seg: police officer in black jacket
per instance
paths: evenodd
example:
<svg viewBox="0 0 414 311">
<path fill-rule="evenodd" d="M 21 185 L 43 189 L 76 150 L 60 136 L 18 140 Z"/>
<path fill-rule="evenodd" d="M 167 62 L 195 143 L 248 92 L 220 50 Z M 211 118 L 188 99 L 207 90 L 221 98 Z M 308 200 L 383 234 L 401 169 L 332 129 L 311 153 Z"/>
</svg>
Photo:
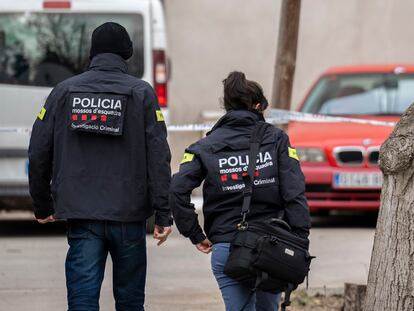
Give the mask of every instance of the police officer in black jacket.
<svg viewBox="0 0 414 311">
<path fill-rule="evenodd" d="M 224 81 L 224 106 L 227 112 L 204 138 L 189 147 L 186 151 L 178 173 L 173 177 L 170 194 L 170 203 L 176 224 L 181 234 L 189 238 L 199 251 L 206 253 L 212 252 L 212 269 L 222 293 L 227 311 L 240 311 L 250 292 L 249 288 L 245 288 L 224 274 L 223 270 L 229 254 L 230 243 L 236 233 L 236 227 L 241 221 L 241 212 L 244 185 L 243 177 L 247 170 L 251 133 L 257 122 L 263 120 L 263 112 L 268 104 L 261 87 L 256 82 L 247 80 L 242 72 L 232 72 Z M 284 210 L 284 217 L 297 235 L 305 237 L 309 236 L 310 220 L 307 203 L 304 195 L 305 185 L 296 150 L 291 147 L 287 135 L 280 129 L 269 127 L 264 136 L 256 166 L 253 197 L 248 217 L 249 221 L 263 220 L 279 216 Z M 259 291 L 244 311 L 260 310 L 277 310 L 279 296 Z M 204 233 L 200 226 L 190 197 L 192 190 L 200 185 L 204 180 L 203 195 Z"/>
<path fill-rule="evenodd" d="M 41 224 L 60 219 L 67 219 L 69 249 L 66 261 L 66 274 L 69 310 L 98 310 L 100 289 L 104 274 L 106 259 L 109 251 L 113 262 L 113 291 L 117 310 L 143 310 L 146 270 L 145 220 L 155 212 L 155 225 L 154 238 L 158 239 L 160 244 L 165 241 L 171 231 L 172 219 L 168 203 L 168 190 L 170 183 L 170 151 L 167 142 L 166 126 L 153 89 L 148 83 L 127 74 L 127 60 L 133 55 L 133 46 L 127 31 L 120 24 L 106 23 L 93 30 L 90 54 L 91 62 L 88 70 L 57 85 L 51 93 L 34 124 L 29 149 L 29 180 L 35 215 Z"/>
</svg>

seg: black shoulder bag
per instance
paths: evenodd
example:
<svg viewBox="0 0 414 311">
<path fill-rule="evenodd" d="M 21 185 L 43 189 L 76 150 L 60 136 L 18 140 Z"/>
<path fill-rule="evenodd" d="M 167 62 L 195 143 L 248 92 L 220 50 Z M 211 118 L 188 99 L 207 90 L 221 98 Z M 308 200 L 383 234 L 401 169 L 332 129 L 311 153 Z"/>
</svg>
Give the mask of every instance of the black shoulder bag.
<svg viewBox="0 0 414 311">
<path fill-rule="evenodd" d="M 314 257 L 308 253 L 309 241 L 292 233 L 289 225 L 278 217 L 258 222 L 247 222 L 247 215 L 250 209 L 254 183 L 254 173 L 256 166 L 256 161 L 265 131 L 271 125 L 264 122 L 259 122 L 254 129 L 250 141 L 249 161 L 247 174 L 244 178 L 245 186 L 243 193 L 242 220 L 237 227 L 237 233 L 231 245 L 229 257 L 224 269 L 226 274 L 240 283 L 252 289 L 252 292 L 241 311 L 246 307 L 253 294 L 256 290 L 275 293 L 285 292 L 285 298 L 282 304 L 282 311 L 286 310 L 286 306 L 290 306 L 290 293 L 300 285 L 308 274 L 311 261 Z"/>
</svg>

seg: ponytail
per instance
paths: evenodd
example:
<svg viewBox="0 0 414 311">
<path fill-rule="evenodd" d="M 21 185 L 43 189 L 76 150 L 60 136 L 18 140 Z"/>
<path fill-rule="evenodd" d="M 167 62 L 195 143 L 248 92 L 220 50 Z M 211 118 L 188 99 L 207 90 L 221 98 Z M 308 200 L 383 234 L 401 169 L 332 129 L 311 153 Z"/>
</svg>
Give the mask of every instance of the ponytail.
<svg viewBox="0 0 414 311">
<path fill-rule="evenodd" d="M 227 78 L 223 80 L 224 90 L 224 96 L 223 100 L 226 111 L 235 110 L 263 111 L 267 108 L 268 104 L 267 100 L 264 95 L 261 87 L 256 81 L 247 80 L 245 74 L 237 71 L 234 71 L 229 74 Z M 259 109 L 256 109 L 257 104 L 261 104 L 260 105 Z"/>
</svg>

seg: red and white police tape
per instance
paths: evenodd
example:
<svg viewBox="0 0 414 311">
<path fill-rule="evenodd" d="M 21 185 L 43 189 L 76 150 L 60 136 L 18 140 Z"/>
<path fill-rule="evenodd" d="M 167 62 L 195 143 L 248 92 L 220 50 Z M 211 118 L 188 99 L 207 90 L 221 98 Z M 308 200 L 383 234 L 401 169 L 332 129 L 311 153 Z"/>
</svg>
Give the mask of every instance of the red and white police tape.
<svg viewBox="0 0 414 311">
<path fill-rule="evenodd" d="M 366 124 L 376 126 L 396 127 L 396 122 L 392 122 L 366 119 L 332 116 L 299 112 L 277 109 L 270 109 L 270 110 L 266 117 L 266 121 L 272 124 L 286 124 L 290 121 L 311 122 L 343 122 L 361 124 Z M 168 126 L 168 130 L 172 132 L 201 131 L 207 131 L 211 129 L 215 122 L 209 122 L 207 123 L 179 125 L 172 125 Z M 223 114 L 223 112 L 217 111 L 207 111 L 203 113 L 203 119 L 219 119 Z"/>
<path fill-rule="evenodd" d="M 398 123 L 393 122 L 374 120 L 358 118 L 342 117 L 307 113 L 291 111 L 279 109 L 270 109 L 266 119 L 270 124 L 286 124 L 290 121 L 311 122 L 342 122 L 358 124 L 364 124 L 378 126 L 394 127 Z M 168 125 L 168 132 L 197 132 L 210 130 L 213 126 L 215 122 L 208 122 L 206 123 L 175 125 Z M 19 127 L 14 128 L 10 127 L 0 127 L 0 133 L 13 133 L 30 134 L 31 130 L 32 129 Z M 214 119 L 219 119 L 223 114 L 223 112 L 217 111 L 209 111 L 203 113 L 203 118 Z"/>
</svg>

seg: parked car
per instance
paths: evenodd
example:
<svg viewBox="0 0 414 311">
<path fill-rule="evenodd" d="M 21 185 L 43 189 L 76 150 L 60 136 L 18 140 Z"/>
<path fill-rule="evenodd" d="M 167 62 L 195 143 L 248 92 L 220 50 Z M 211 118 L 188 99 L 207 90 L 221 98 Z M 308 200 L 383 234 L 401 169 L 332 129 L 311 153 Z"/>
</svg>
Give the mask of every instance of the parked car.
<svg viewBox="0 0 414 311">
<path fill-rule="evenodd" d="M 309 204 L 311 213 L 325 213 L 334 210 L 378 211 L 380 203 L 380 190 L 383 178 L 378 166 L 379 148 L 392 131 L 394 127 L 365 124 L 358 124 L 347 122 L 295 122 L 289 122 L 289 134 L 292 144 L 296 147 L 306 179 L 306 194 Z M 373 65 L 332 68 L 323 73 L 313 86 L 300 106 L 299 111 L 309 113 L 372 120 L 396 122 L 409 105 L 414 102 L 414 65 Z"/>
</svg>

